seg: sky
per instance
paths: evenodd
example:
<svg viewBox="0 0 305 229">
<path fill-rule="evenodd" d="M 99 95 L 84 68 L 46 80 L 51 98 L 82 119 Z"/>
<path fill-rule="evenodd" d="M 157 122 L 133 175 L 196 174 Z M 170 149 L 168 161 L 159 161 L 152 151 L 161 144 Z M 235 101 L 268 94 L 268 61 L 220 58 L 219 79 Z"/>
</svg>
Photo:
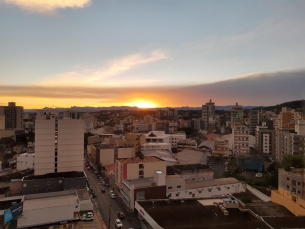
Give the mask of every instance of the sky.
<svg viewBox="0 0 305 229">
<path fill-rule="evenodd" d="M 231 105 L 237 102 L 242 105 L 274 105 L 283 102 L 305 98 L 305 59 L 305 0 L 261 0 L 254 1 L 240 0 L 187 0 L 42 0 L 0 0 L 0 106 L 12 101 L 25 108 L 87 106 L 100 107 L 104 106 L 175 107 L 183 106 L 198 107 L 212 99 L 218 105 Z"/>
</svg>

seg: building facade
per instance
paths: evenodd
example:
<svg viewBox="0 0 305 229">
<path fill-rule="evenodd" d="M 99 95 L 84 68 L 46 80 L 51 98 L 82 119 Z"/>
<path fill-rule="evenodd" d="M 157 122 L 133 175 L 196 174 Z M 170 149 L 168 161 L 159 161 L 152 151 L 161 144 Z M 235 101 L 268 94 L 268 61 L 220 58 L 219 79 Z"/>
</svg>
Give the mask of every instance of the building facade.
<svg viewBox="0 0 305 229">
<path fill-rule="evenodd" d="M 215 103 L 211 101 L 213 100 L 211 98 L 209 102 L 208 102 L 204 105 L 202 105 L 202 114 L 203 126 L 203 130 L 206 130 L 206 132 L 209 128 L 210 127 L 213 129 L 215 125 Z"/>
<path fill-rule="evenodd" d="M 0 126 L 3 127 L 3 117 L 4 115 L 4 128 L 7 129 L 23 129 L 23 107 L 21 106 L 16 106 L 15 102 L 10 102 L 9 101 L 8 106 L 0 106 L 0 115 L 2 118 L 0 118 Z"/>
<path fill-rule="evenodd" d="M 247 126 L 241 125 L 235 125 L 232 130 L 233 144 L 233 152 L 235 156 L 241 156 L 248 155 L 249 153 L 249 129 Z"/>
<path fill-rule="evenodd" d="M 34 164 L 35 175 L 40 175 L 48 173 L 74 171 L 83 171 L 84 145 L 84 125 L 83 120 L 75 119 L 58 119 L 58 113 L 51 111 L 46 111 L 42 110 L 37 112 L 35 128 L 35 166 Z"/>
</svg>

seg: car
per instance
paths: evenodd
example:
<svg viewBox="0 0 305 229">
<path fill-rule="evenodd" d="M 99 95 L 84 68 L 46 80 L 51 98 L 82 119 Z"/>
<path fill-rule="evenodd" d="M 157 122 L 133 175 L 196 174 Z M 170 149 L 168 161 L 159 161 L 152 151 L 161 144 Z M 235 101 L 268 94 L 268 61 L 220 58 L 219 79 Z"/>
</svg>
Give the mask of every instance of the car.
<svg viewBox="0 0 305 229">
<path fill-rule="evenodd" d="M 119 228 L 123 228 L 123 225 L 120 219 L 116 219 L 115 222 L 116 227 Z"/>
<path fill-rule="evenodd" d="M 92 221 L 94 217 L 93 218 L 93 213 L 91 212 L 86 213 L 88 214 L 83 214 L 82 218 L 80 219 L 83 221 Z"/>
<path fill-rule="evenodd" d="M 93 191 L 91 194 L 94 199 L 96 196 L 96 195 Z"/>
<path fill-rule="evenodd" d="M 121 219 L 125 218 L 125 214 L 122 212 L 117 212 L 118 217 Z"/>
<path fill-rule="evenodd" d="M 106 185 L 105 181 L 103 181 L 102 184 L 104 187 Z"/>
<path fill-rule="evenodd" d="M 113 191 L 110 191 L 109 194 L 112 199 L 115 199 L 115 195 Z"/>
<path fill-rule="evenodd" d="M 260 173 L 256 173 L 255 177 L 258 178 L 264 177 L 263 176 L 263 174 L 259 172 Z"/>
<path fill-rule="evenodd" d="M 104 193 L 105 193 L 105 189 L 101 189 L 101 192 Z"/>
</svg>

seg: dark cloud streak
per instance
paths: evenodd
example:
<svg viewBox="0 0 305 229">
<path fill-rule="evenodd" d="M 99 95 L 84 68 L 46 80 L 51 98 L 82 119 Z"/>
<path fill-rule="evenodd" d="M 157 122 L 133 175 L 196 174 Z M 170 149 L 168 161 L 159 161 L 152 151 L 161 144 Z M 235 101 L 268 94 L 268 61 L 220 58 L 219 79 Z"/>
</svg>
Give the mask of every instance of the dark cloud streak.
<svg viewBox="0 0 305 229">
<path fill-rule="evenodd" d="M 167 102 L 174 103 L 167 106 L 182 106 L 186 105 L 193 106 L 199 106 L 210 98 L 220 105 L 234 104 L 237 100 L 240 104 L 247 105 L 271 105 L 285 101 L 301 99 L 305 99 L 305 70 L 297 71 L 283 71 L 267 73 L 260 73 L 229 80 L 222 81 L 214 83 L 191 86 L 169 87 L 136 87 L 132 88 L 128 87 L 124 88 L 120 87 L 113 88 L 107 87 L 64 87 L 30 86 L 22 86 L 0 85 L 0 96 L 24 97 L 37 98 L 56 98 L 93 99 L 98 99 L 114 101 L 117 100 L 121 101 L 127 98 L 143 95 L 150 97 L 157 95 L 159 96 L 155 98 L 166 98 Z"/>
</svg>

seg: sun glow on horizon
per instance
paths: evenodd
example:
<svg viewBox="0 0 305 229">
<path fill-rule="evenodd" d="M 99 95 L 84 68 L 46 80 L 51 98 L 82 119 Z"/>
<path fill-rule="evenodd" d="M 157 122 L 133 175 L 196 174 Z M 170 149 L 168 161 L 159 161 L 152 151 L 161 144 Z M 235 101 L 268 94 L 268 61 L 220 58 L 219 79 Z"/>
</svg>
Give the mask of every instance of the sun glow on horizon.
<svg viewBox="0 0 305 229">
<path fill-rule="evenodd" d="M 131 105 L 131 106 L 135 106 L 139 108 L 156 108 L 157 106 L 155 103 L 146 101 L 134 101 L 136 102 L 132 102 Z"/>
</svg>

